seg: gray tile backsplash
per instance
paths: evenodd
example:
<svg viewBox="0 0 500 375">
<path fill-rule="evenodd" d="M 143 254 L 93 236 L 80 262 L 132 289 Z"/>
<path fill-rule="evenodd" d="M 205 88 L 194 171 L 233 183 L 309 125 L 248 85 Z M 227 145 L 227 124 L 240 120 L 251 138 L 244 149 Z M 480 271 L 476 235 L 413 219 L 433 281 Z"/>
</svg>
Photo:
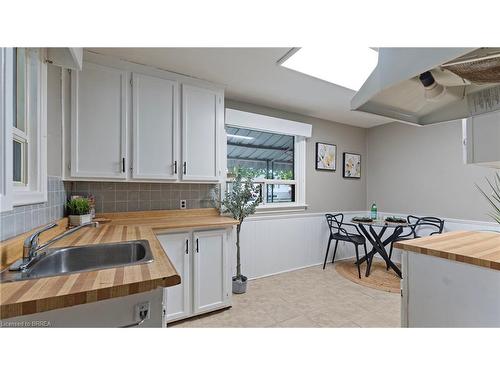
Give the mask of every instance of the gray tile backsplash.
<svg viewBox="0 0 500 375">
<path fill-rule="evenodd" d="M 166 209 L 180 209 L 180 199 L 186 199 L 187 209 L 211 207 L 209 198 L 210 192 L 216 185 L 210 184 L 141 183 L 119 182 L 63 182 L 61 178 L 56 176 L 48 176 L 48 201 L 44 203 L 16 207 L 11 211 L 0 213 L 0 241 L 16 236 L 37 227 L 62 218 L 65 214 L 65 203 L 71 194 L 86 195 L 93 194 L 96 200 L 96 212 L 119 212 Z"/>
<path fill-rule="evenodd" d="M 71 187 L 70 192 L 74 195 L 82 195 L 86 196 L 91 194 L 95 197 L 96 203 L 96 212 L 119 212 L 151 210 L 180 209 L 180 200 L 186 200 L 188 209 L 210 207 L 210 191 L 217 185 L 211 184 L 190 184 L 168 183 L 148 183 L 126 182 L 87 182 L 75 181 L 70 183 Z"/>
<path fill-rule="evenodd" d="M 28 231 L 34 228 L 62 218 L 64 215 L 64 207 L 67 197 L 67 192 L 70 186 L 69 183 L 63 182 L 61 178 L 56 176 L 48 176 L 48 201 L 44 203 L 16 207 L 11 211 L 4 212 L 0 214 L 0 241 L 4 240 Z"/>
</svg>

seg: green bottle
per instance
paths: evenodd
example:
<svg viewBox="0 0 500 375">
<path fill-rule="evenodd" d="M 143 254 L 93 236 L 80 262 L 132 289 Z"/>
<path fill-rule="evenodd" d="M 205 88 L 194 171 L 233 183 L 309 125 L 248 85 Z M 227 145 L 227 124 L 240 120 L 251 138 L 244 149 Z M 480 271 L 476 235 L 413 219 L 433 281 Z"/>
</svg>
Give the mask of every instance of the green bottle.
<svg viewBox="0 0 500 375">
<path fill-rule="evenodd" d="M 371 217 L 374 221 L 375 220 L 377 219 L 377 206 L 375 202 L 374 202 L 371 207 Z"/>
</svg>

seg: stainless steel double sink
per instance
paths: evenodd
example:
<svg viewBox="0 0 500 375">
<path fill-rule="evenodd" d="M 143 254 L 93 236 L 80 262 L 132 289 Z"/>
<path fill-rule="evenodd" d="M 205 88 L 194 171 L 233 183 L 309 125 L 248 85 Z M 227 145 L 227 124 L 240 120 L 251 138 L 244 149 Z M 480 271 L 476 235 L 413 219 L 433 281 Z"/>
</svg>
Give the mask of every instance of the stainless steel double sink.
<svg viewBox="0 0 500 375">
<path fill-rule="evenodd" d="M 72 273 L 91 271 L 109 268 L 134 265 L 152 262 L 154 260 L 148 240 L 134 240 L 135 241 L 87 245 L 83 246 L 65 247 L 50 249 L 39 255 L 39 259 L 27 269 L 23 271 L 9 271 L 8 269 L 0 273 L 0 282 L 16 281 L 34 279 Z"/>
</svg>

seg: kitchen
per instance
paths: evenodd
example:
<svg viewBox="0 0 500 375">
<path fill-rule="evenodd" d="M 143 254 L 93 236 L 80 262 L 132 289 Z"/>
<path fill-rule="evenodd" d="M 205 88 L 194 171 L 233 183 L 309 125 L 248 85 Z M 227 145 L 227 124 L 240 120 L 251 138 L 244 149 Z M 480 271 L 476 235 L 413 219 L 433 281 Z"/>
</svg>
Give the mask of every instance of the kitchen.
<svg viewBox="0 0 500 375">
<path fill-rule="evenodd" d="M 258 158 L 248 158 L 254 148 L 265 159 L 273 158 L 271 173 L 280 173 L 281 180 L 265 173 L 253 180 L 265 191 L 277 186 L 272 198 L 261 199 L 258 216 L 250 217 L 242 228 L 243 261 L 247 275 L 254 279 L 315 265 L 324 254 L 325 225 L 321 213 L 313 214 L 315 202 L 310 191 L 323 183 L 328 187 L 332 177 L 319 169 L 310 170 L 307 158 L 313 156 L 307 148 L 317 147 L 311 136 L 320 126 L 278 117 L 273 110 L 229 100 L 224 110 L 224 91 L 216 85 L 146 65 L 129 62 L 122 56 L 138 54 L 135 49 L 97 50 L 56 48 L 25 53 L 46 53 L 47 91 L 55 95 L 48 97 L 47 154 L 39 153 L 40 158 L 47 158 L 49 198 L 58 195 L 58 206 L 36 211 L 41 218 L 35 219 L 29 205 L 20 206 L 4 219 L 3 238 L 8 240 L 2 257 L 8 266 L 17 259 L 18 249 L 31 226 L 26 222 L 9 234 L 8 219 L 17 221 L 20 216 L 33 216 L 32 228 L 66 219 L 61 204 L 72 197 L 93 197 L 98 228 L 83 228 L 81 233 L 70 236 L 66 243 L 73 245 L 147 239 L 165 251 L 171 267 L 155 278 L 134 279 L 137 275 L 129 275 L 138 291 L 151 291 L 161 286 L 172 287 L 172 312 L 161 319 L 161 314 L 154 314 L 157 326 L 231 306 L 230 289 L 234 257 L 235 231 L 238 221 L 225 216 L 220 217 L 213 208 L 210 196 L 226 171 L 238 166 L 263 165 Z M 448 165 L 484 165 L 494 165 L 498 159 L 498 115 L 494 112 L 429 129 L 435 133 L 447 128 L 455 140 Z M 57 316 L 71 310 L 49 311 L 57 307 L 69 307 L 109 299 L 123 284 L 106 281 L 117 279 L 110 269 L 94 274 L 94 287 L 79 289 L 77 273 L 71 294 L 57 297 L 61 290 L 34 298 L 29 292 L 17 299 L 9 298 L 2 303 L 3 319 L 37 313 Z M 357 203 L 355 189 L 366 189 L 368 202 L 383 199 L 382 191 L 374 193 L 383 171 L 373 172 L 393 160 L 384 161 L 383 145 L 391 135 L 385 134 L 378 145 L 376 132 L 385 127 L 402 127 L 395 124 L 374 127 L 372 138 L 349 126 L 339 126 L 350 137 L 358 138 L 348 150 L 363 150 L 363 135 L 368 143 L 367 172 L 371 189 L 366 188 L 364 181 L 341 179 L 337 185 L 349 190 L 354 199 L 337 209 L 353 216 L 363 212 L 364 204 Z M 429 207 L 425 201 L 408 207 L 394 203 L 392 197 L 382 201 L 384 207 L 395 209 L 382 215 L 421 212 L 441 214 L 446 209 Z M 462 210 L 454 219 L 446 219 L 446 230 L 495 229 L 494 225 L 486 222 L 456 221 L 464 215 Z M 208 241 L 212 234 L 220 240 L 211 251 L 210 259 L 198 259 L 200 241 Z M 273 144 L 288 142 L 293 157 L 281 157 L 291 153 L 275 146 L 267 146 L 259 140 L 285 131 L 284 135 Z M 212 271 L 199 268 L 199 264 L 214 262 L 213 255 L 223 265 L 215 279 Z M 61 233 L 68 224 L 61 223 L 41 234 L 41 239 L 49 239 Z M 76 324 L 64 317 L 64 324 L 102 326 L 91 314 L 87 324 L 75 313 Z M 203 303 L 192 298 L 204 298 L 198 289 L 211 283 L 214 291 L 205 291 L 214 299 Z M 19 295 L 15 284 L 2 284 L 3 295 Z M 339 260 L 353 256 L 347 244 L 340 243 Z M 288 241 L 282 236 L 294 226 L 299 237 Z M 217 54 L 223 51 L 185 50 L 183 54 Z M 142 321 L 137 313 L 134 320 L 125 320 L 115 326 L 129 325 Z M 287 163 L 293 163 L 294 178 L 286 177 Z M 239 129 L 248 129 L 245 134 L 259 134 L 256 138 L 240 135 Z M 379 55 L 380 60 L 394 51 L 381 49 Z M 165 49 L 162 53 L 180 56 L 182 52 Z M 405 130 L 422 134 L 426 131 L 405 126 Z M 447 55 L 474 53 L 457 49 Z M 262 237 L 270 224 L 274 235 Z M 87 292 L 81 303 L 73 297 Z M 462 324 L 482 325 L 481 321 L 473 320 Z M 306 237 L 300 228 L 305 225 L 310 229 Z M 128 296 L 136 293 L 118 292 L 117 297 Z M 413 162 L 411 157 L 400 161 L 409 165 Z M 428 326 L 438 323 L 427 321 L 418 324 Z M 340 143 L 343 139 L 340 133 L 333 137 Z M 412 194 L 406 185 L 397 188 Z M 181 287 L 174 287 L 181 278 L 185 281 Z M 56 286 L 63 282 L 57 278 L 52 278 Z M 3 272 L 4 277 L 13 276 L 14 272 Z M 141 56 L 148 56 L 148 50 L 142 49 Z M 104 285 L 112 289 L 99 292 Z M 407 134 L 399 134 L 400 139 L 408 138 Z M 236 55 L 229 48 L 223 52 Z M 463 189 L 473 190 L 473 183 Z M 57 247 L 66 245 L 63 238 Z M 322 133 L 316 140 L 326 139 Z M 429 162 L 439 155 L 430 155 Z M 431 50 L 418 49 L 421 54 Z M 28 55 L 26 59 L 39 59 Z"/>
<path fill-rule="evenodd" d="M 499 326 L 500 257 L 498 168 L 500 161 L 500 112 L 498 66 L 500 47 L 459 48 L 353 48 L 352 74 L 336 54 L 322 56 L 322 48 L 304 47 L 97 47 L 52 47 L 45 43 L 31 48 L 22 43 L 1 49 L 1 115 L 0 310 L 2 327 L 127 328 L 157 328 L 173 337 L 197 328 L 328 328 L 490 328 Z M 337 75 L 323 64 L 325 60 L 339 62 Z"/>
</svg>

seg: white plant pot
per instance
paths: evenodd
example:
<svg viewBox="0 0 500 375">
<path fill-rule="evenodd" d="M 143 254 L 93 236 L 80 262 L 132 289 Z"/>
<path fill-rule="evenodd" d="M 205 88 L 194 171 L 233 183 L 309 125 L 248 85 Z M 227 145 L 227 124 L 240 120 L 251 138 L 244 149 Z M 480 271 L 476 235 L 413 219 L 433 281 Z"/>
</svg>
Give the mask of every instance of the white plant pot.
<svg viewBox="0 0 500 375">
<path fill-rule="evenodd" d="M 90 223 L 92 218 L 90 213 L 86 215 L 69 215 L 69 217 L 70 225 L 75 226 L 79 226 L 85 224 Z"/>
<path fill-rule="evenodd" d="M 247 277 L 242 275 L 240 280 L 235 277 L 232 278 L 232 292 L 235 294 L 242 294 L 246 293 L 247 286 L 247 282 L 248 278 Z"/>
</svg>

